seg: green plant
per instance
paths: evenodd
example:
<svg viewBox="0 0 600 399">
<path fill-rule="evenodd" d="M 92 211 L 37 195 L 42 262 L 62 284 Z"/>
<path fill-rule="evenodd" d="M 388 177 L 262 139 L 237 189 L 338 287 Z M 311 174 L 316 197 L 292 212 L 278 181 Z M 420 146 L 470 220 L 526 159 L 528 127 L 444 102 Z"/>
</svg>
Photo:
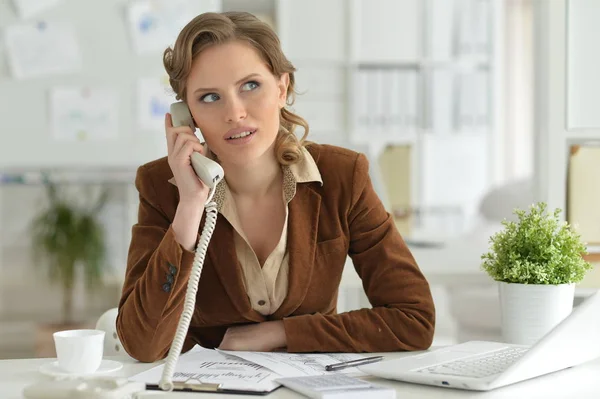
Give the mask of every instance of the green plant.
<svg viewBox="0 0 600 399">
<path fill-rule="evenodd" d="M 586 272 L 592 268 L 591 264 L 585 261 L 582 256 L 587 253 L 586 246 L 581 240 L 580 235 L 566 222 L 561 222 L 559 218 L 561 210 L 557 208 L 552 215 L 546 212 L 547 203 L 541 202 L 531 206 L 528 212 L 518 209 L 513 212 L 518 216 L 518 222 L 502 221 L 504 229 L 493 235 L 490 239 L 491 246 L 490 251 L 482 255 L 483 262 L 482 267 L 494 280 L 510 283 L 531 284 L 550 284 L 554 285 L 576 283 L 582 280 Z"/>
<path fill-rule="evenodd" d="M 74 198 L 67 198 L 64 191 L 62 196 L 55 184 L 49 182 L 45 184 L 48 201 L 48 206 L 35 216 L 31 224 L 33 258 L 36 266 L 46 266 L 48 275 L 52 283 L 59 283 L 63 291 L 63 323 L 72 323 L 73 293 L 78 271 L 82 272 L 87 288 L 92 290 L 102 285 L 102 278 L 106 255 L 105 233 L 102 225 L 97 218 L 97 214 L 101 211 L 108 199 L 108 192 L 105 188 L 95 202 L 89 198 L 84 199 L 86 206 L 78 205 Z M 77 195 L 77 199 L 81 200 L 82 195 Z"/>
</svg>

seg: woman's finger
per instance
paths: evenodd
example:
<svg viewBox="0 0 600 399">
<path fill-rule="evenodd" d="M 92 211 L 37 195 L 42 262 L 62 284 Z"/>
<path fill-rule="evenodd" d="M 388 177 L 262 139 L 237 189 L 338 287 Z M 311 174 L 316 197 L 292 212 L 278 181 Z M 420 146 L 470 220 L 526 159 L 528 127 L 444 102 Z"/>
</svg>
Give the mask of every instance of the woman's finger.
<svg viewBox="0 0 600 399">
<path fill-rule="evenodd" d="M 169 154 L 177 152 L 181 145 L 181 141 L 186 141 L 191 140 L 199 143 L 200 141 L 191 131 L 190 127 L 180 127 L 176 128 L 171 128 L 167 131 L 168 141 L 172 141 L 172 142 Z"/>
<path fill-rule="evenodd" d="M 166 113 L 165 116 L 165 130 L 167 142 L 168 152 L 169 154 L 172 153 L 174 146 L 176 135 L 172 134 L 171 127 L 172 129 L 172 119 L 170 113 Z"/>
<path fill-rule="evenodd" d="M 189 157 L 194 150 L 203 154 L 203 147 L 197 138 L 179 134 L 173 149 L 173 156 L 177 158 L 184 157 Z"/>
</svg>

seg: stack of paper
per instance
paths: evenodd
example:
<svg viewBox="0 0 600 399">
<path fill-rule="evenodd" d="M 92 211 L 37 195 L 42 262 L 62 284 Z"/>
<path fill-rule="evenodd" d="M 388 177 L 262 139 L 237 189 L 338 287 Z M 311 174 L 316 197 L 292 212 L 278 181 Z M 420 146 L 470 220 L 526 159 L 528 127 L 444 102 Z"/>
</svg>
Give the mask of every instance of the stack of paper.
<svg viewBox="0 0 600 399">
<path fill-rule="evenodd" d="M 180 356 L 172 379 L 173 383 L 198 382 L 198 390 L 203 390 L 202 385 L 208 387 L 214 385 L 218 386 L 220 391 L 264 392 L 270 392 L 281 385 L 274 380 L 281 377 L 311 376 L 336 373 L 325 371 L 325 365 L 356 359 L 364 357 L 357 354 L 298 354 L 263 352 L 237 352 L 210 350 L 197 346 L 188 352 Z M 148 387 L 156 389 L 162 377 L 164 364 L 133 376 L 130 380 L 146 383 Z M 362 374 L 357 368 L 349 368 L 342 371 L 346 373 L 353 373 Z"/>
</svg>

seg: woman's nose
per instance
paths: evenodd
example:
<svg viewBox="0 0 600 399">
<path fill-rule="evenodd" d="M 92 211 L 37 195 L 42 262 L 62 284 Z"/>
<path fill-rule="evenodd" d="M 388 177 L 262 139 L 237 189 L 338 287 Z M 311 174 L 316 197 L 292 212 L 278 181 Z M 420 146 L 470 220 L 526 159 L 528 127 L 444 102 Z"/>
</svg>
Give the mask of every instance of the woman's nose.
<svg viewBox="0 0 600 399">
<path fill-rule="evenodd" d="M 238 98 L 233 98 L 227 103 L 226 112 L 226 122 L 230 123 L 245 119 L 247 114 L 246 108 L 242 101 Z"/>
</svg>

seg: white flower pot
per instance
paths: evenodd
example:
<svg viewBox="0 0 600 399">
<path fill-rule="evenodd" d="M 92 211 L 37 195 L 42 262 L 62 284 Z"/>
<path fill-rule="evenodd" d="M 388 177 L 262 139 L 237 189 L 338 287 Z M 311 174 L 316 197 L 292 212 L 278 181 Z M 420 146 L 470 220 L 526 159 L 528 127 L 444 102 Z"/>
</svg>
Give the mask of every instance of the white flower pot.
<svg viewBox="0 0 600 399">
<path fill-rule="evenodd" d="M 532 345 L 540 339 L 571 313 L 573 306 L 575 284 L 551 285 L 515 284 L 499 282 L 499 289 L 501 312 L 501 323 L 503 339 L 505 343 Z"/>
</svg>

